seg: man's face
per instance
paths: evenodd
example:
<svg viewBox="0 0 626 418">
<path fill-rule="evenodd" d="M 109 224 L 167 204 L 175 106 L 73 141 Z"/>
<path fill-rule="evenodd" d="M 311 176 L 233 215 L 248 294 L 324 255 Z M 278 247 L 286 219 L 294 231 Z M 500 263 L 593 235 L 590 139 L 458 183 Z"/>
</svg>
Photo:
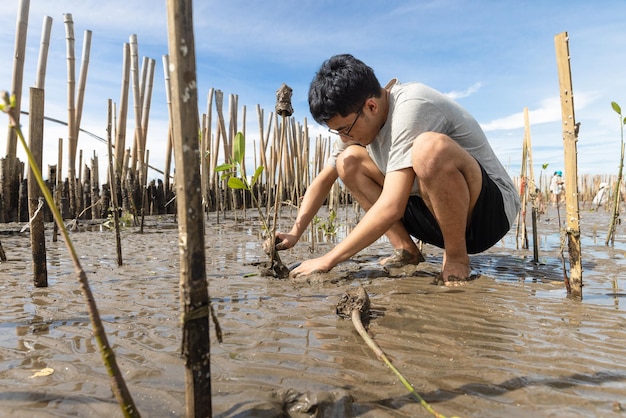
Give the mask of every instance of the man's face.
<svg viewBox="0 0 626 418">
<path fill-rule="evenodd" d="M 357 112 L 349 114 L 344 117 L 338 115 L 329 120 L 327 124 L 330 132 L 334 134 L 339 135 L 341 140 L 345 143 L 350 144 L 358 144 L 364 146 L 369 145 L 375 137 L 377 132 L 372 135 L 369 126 L 370 119 L 366 113 L 366 107 L 364 106 Z"/>
</svg>

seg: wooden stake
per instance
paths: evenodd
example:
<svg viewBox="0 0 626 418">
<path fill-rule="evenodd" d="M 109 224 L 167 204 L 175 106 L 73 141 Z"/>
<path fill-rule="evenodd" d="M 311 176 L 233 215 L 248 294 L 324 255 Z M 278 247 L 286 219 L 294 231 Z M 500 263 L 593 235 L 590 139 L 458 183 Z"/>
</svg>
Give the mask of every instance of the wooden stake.
<svg viewBox="0 0 626 418">
<path fill-rule="evenodd" d="M 34 176 L 33 170 L 29 168 L 28 175 L 28 203 L 30 223 L 30 228 L 31 248 L 33 260 L 34 285 L 37 287 L 48 287 L 46 260 L 46 253 L 44 229 L 44 205 L 43 195 Z M 33 156 L 34 162 L 41 170 L 43 154 L 44 101 L 44 90 L 36 88 L 30 88 L 30 95 L 29 124 L 29 147 Z"/>
<path fill-rule="evenodd" d="M 195 55 L 193 27 L 192 0 L 167 0 L 169 56 L 172 64 L 170 68 L 172 87 L 173 129 L 173 139 L 176 162 L 177 209 L 179 226 L 181 305 L 183 312 L 183 355 L 185 363 L 186 393 L 186 415 L 190 417 L 212 417 L 209 327 L 209 296 L 206 272 L 204 229 L 201 195 L 198 189 L 200 178 L 199 166 L 198 127 L 199 127 Z"/>
<path fill-rule="evenodd" d="M 559 80 L 562 116 L 562 127 L 564 148 L 565 172 L 565 187 L 568 248 L 570 266 L 569 291 L 572 296 L 582 298 L 582 268 L 579 220 L 579 210 L 577 174 L 577 129 L 574 112 L 574 102 L 571 75 L 569 49 L 567 32 L 563 32 L 554 36 Z"/>
</svg>

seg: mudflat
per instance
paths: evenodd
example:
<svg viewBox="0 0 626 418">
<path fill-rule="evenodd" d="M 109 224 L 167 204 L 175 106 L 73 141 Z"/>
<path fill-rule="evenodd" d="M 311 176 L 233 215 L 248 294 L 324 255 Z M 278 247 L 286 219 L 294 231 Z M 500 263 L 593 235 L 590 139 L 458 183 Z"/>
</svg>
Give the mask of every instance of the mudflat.
<svg viewBox="0 0 626 418">
<path fill-rule="evenodd" d="M 533 262 L 532 233 L 528 214 L 529 249 L 519 249 L 515 226 L 501 242 L 487 252 L 470 257 L 479 278 L 462 287 L 450 288 L 432 284 L 441 264 L 442 251 L 424 244 L 425 262 L 410 269 L 384 270 L 377 261 L 391 253 L 392 248 L 383 238 L 331 272 L 282 281 L 259 274 L 258 262 L 265 261 L 259 224 L 253 211 L 209 215 L 206 227 L 207 274 L 211 301 L 223 332 L 223 343 L 218 342 L 211 324 L 212 407 L 215 417 L 412 417 L 431 416 L 363 342 L 350 321 L 336 315 L 336 306 L 347 289 L 362 285 L 370 298 L 369 332 L 397 368 L 434 409 L 445 416 L 480 417 L 623 417 L 626 411 L 626 237 L 620 224 L 613 247 L 604 244 L 609 221 L 609 212 L 582 210 L 583 300 L 566 297 L 557 209 L 551 206 L 538 222 L 539 263 Z M 32 417 L 87 416 L 122 416 L 92 334 L 91 326 L 74 268 L 62 240 L 46 242 L 49 288 L 33 287 L 29 234 L 10 224 L 1 226 L 0 240 L 9 260 L 0 264 L 0 416 Z M 148 218 L 142 234 L 134 226 L 122 230 L 123 265 L 118 267 L 114 233 L 91 223 L 71 233 L 127 385 L 143 417 L 181 417 L 185 415 L 184 365 L 181 356 L 178 229 L 173 216 Z M 327 237 L 317 228 L 292 249 L 280 253 L 287 266 L 326 251 L 356 223 L 353 211 L 349 208 L 340 210 L 334 221 L 335 235 Z M 288 230 L 295 214 L 286 209 L 280 217 L 281 229 Z M 328 228 L 328 212 L 319 214 Z"/>
</svg>

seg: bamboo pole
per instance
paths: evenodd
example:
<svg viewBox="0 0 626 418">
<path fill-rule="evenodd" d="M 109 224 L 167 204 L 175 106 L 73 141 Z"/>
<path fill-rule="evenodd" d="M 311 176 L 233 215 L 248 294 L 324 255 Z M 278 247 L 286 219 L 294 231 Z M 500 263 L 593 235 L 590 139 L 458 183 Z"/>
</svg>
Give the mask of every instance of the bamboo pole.
<svg viewBox="0 0 626 418">
<path fill-rule="evenodd" d="M 516 248 L 528 249 L 527 231 L 526 226 L 526 211 L 528 190 L 527 192 L 528 182 L 526 171 L 527 171 L 527 156 L 526 139 L 524 136 L 522 147 L 522 156 L 520 176 L 520 192 L 519 190 L 521 205 L 521 210 L 519 214 L 519 218 L 517 230 L 517 237 Z"/>
<path fill-rule="evenodd" d="M 164 75 L 165 88 L 167 108 L 168 110 L 168 136 L 166 149 L 164 173 L 164 187 L 166 191 L 170 189 L 170 173 L 172 149 L 173 146 L 172 141 L 172 134 L 171 130 L 173 125 L 172 120 L 171 86 L 170 86 L 169 55 L 163 55 L 162 60 Z"/>
<path fill-rule="evenodd" d="M 126 151 L 126 142 L 127 120 L 128 109 L 129 89 L 130 65 L 130 44 L 124 43 L 123 48 L 122 77 L 119 107 L 119 115 L 117 118 L 117 126 L 115 138 L 115 151 L 114 166 L 116 183 L 120 185 L 120 188 L 123 194 L 125 188 L 125 174 L 127 162 L 125 161 Z"/>
<path fill-rule="evenodd" d="M 16 33 L 13 66 L 13 77 L 12 81 L 11 94 L 15 96 L 15 105 L 18 110 L 16 114 L 18 124 L 20 115 L 24 65 L 29 14 L 30 0 L 19 0 L 18 15 L 16 25 Z M 8 132 L 6 153 L 7 157 L 15 159 L 17 147 L 17 137 L 13 129 L 9 127 Z"/>
<path fill-rule="evenodd" d="M 67 69 L 67 98 L 68 120 L 68 164 L 69 196 L 70 216 L 73 217 L 76 212 L 76 154 L 77 146 L 76 129 L 75 125 L 76 121 L 75 113 L 76 115 L 75 92 L 76 88 L 75 71 L 75 43 L 74 30 L 72 16 L 69 12 L 64 15 L 64 21 L 66 32 L 66 47 Z"/>
<path fill-rule="evenodd" d="M 90 54 L 92 31 L 86 30 L 84 33 L 82 54 L 81 59 L 81 65 L 78 84 L 78 92 L 76 102 L 75 129 L 76 147 L 80 130 L 80 123 L 81 123 L 84 98 L 88 69 Z"/>
<path fill-rule="evenodd" d="M 183 312 L 183 356 L 185 360 L 186 394 L 186 414 L 190 417 L 212 417 L 209 328 L 209 296 L 205 260 L 204 229 L 201 196 L 197 189 L 200 178 L 198 163 L 199 158 L 198 141 L 198 109 L 192 5 L 192 0 L 167 0 L 169 54 L 172 64 L 171 68 L 173 115 L 173 133 L 176 167 L 177 208 L 179 225 L 181 304 Z"/>
<path fill-rule="evenodd" d="M 39 54 L 37 70 L 37 75 L 35 83 L 35 87 L 40 89 L 44 89 L 45 85 L 45 76 L 47 64 L 47 60 L 50 41 L 51 30 L 53 19 L 48 16 L 44 16 L 42 26 L 42 31 Z"/>
<path fill-rule="evenodd" d="M 63 157 L 63 138 L 58 138 L 57 173 L 55 193 L 55 202 L 58 207 L 60 211 L 61 219 L 63 219 L 63 206 L 61 203 L 61 198 L 63 191 L 62 169 Z M 58 236 L 58 226 L 56 221 L 53 226 L 53 242 L 57 242 Z"/>
<path fill-rule="evenodd" d="M 527 151 L 527 172 L 529 181 L 527 182 L 528 192 L 531 202 L 531 213 L 533 244 L 533 262 L 538 264 L 538 248 L 537 225 L 537 214 L 538 210 L 537 203 L 537 189 L 534 174 L 532 154 L 532 149 L 530 127 L 528 107 L 524 107 L 525 138 L 525 147 Z"/>
<path fill-rule="evenodd" d="M 147 175 L 148 159 L 146 155 L 147 151 L 147 136 L 153 86 L 155 65 L 155 60 L 148 58 L 146 64 L 147 68 L 146 75 L 146 81 L 142 93 L 143 104 L 141 126 L 142 124 L 142 134 L 139 151 L 140 168 L 143 174 L 143 178 L 141 182 L 143 186 L 147 186 Z"/>
<path fill-rule="evenodd" d="M 0 177 L 0 192 L 3 198 L 0 204 L 0 220 L 6 222 L 18 220 L 18 200 L 19 180 L 17 154 L 17 137 L 14 130 L 9 126 L 7 134 L 6 156 L 2 162 L 1 168 L 2 174 Z M 19 0 L 18 13 L 16 23 L 16 32 L 13 65 L 13 75 L 11 89 L 11 93 L 15 98 L 15 105 L 18 111 L 16 113 L 17 123 L 19 123 L 21 104 L 22 89 L 29 13 L 30 0 Z"/>
<path fill-rule="evenodd" d="M 33 266 L 34 282 L 35 287 L 48 287 L 46 260 L 46 253 L 44 229 L 43 207 L 44 207 L 43 195 L 36 180 L 32 168 L 29 168 L 28 175 L 28 204 L 30 223 L 30 235 Z M 41 171 L 43 152 L 44 102 L 44 90 L 36 88 L 30 88 L 30 95 L 29 124 L 29 147 L 33 156 L 33 163 L 37 165 Z"/>
<path fill-rule="evenodd" d="M 119 221 L 119 205 L 117 191 L 117 186 L 114 166 L 113 166 L 112 141 L 112 134 L 111 130 L 112 124 L 112 115 L 116 112 L 114 112 L 111 98 L 108 102 L 107 138 L 108 152 L 109 176 L 111 199 L 111 203 L 114 223 L 116 242 L 117 262 L 118 266 L 122 266 L 123 262 Z"/>
<path fill-rule="evenodd" d="M 613 199 L 611 212 L 612 214 L 606 239 L 605 245 L 614 245 L 615 233 L 615 227 L 619 217 L 621 190 L 621 186 L 625 152 L 624 133 L 624 126 L 626 123 L 626 119 L 622 119 L 622 114 L 621 109 L 617 103 L 612 102 L 613 109 L 618 113 L 620 126 L 621 138 L 621 153 L 617 177 L 615 182 Z"/>
<path fill-rule="evenodd" d="M 138 48 L 137 34 L 132 34 L 129 39 L 131 63 L 130 70 L 131 85 L 133 98 L 133 103 L 135 122 L 134 140 L 132 148 L 131 156 L 130 169 L 137 174 L 140 162 L 140 158 L 139 154 L 141 145 L 140 145 L 143 141 L 142 116 L 142 101 L 139 77 Z"/>
<path fill-rule="evenodd" d="M 555 42 L 561 101 L 563 142 L 564 143 L 565 177 L 565 185 L 568 249 L 570 265 L 570 274 L 568 292 L 574 297 L 582 298 L 582 268 L 579 217 L 577 173 L 577 130 L 574 111 L 574 100 L 572 86 L 568 37 L 567 32 L 562 32 L 554 37 Z"/>
</svg>

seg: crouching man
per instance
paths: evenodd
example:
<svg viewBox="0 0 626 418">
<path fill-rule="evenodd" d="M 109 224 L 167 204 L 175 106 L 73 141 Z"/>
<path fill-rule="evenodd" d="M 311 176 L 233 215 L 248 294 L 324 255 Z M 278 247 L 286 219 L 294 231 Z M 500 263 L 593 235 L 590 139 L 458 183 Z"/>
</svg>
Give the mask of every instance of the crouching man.
<svg viewBox="0 0 626 418">
<path fill-rule="evenodd" d="M 509 231 L 520 208 L 518 194 L 511 179 L 493 151 L 477 121 L 458 104 L 446 96 L 420 83 L 401 83 L 395 79 L 382 88 L 372 69 L 358 59 L 346 54 L 334 56 L 323 63 L 310 85 L 309 104 L 312 117 L 338 136 L 337 145 L 327 164 L 307 189 L 293 227 L 288 233 L 276 233 L 276 248 L 280 251 L 294 246 L 320 208 L 337 178 L 341 179 L 367 213 L 345 239 L 323 256 L 305 261 L 290 273 L 294 276 L 327 271 L 373 243 L 385 234 L 395 250 L 391 256 L 380 261 L 388 266 L 418 263 L 424 259 L 412 237 L 445 250 L 438 281 L 448 285 L 464 284 L 470 277 L 470 254 L 479 253 L 493 246 Z"/>
</svg>

